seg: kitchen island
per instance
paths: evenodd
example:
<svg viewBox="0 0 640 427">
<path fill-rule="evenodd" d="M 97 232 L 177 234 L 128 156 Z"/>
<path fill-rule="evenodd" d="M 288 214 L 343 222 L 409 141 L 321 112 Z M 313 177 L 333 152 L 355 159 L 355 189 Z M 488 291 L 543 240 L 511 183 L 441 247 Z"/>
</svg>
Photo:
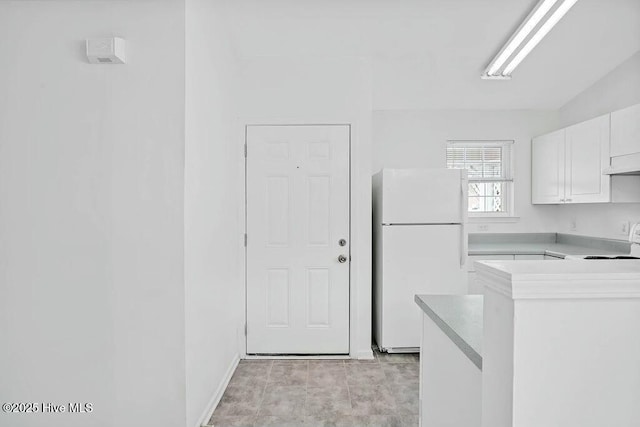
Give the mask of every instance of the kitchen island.
<svg viewBox="0 0 640 427">
<path fill-rule="evenodd" d="M 423 340 L 421 366 L 421 426 L 532 427 L 536 426 L 589 427 L 611 426 L 628 427 L 640 425 L 640 271 L 640 260 L 573 260 L 561 262 L 531 261 L 485 261 L 477 263 L 478 278 L 483 284 L 485 293 L 480 310 L 459 296 L 417 296 L 416 301 L 423 311 Z M 480 331 L 482 338 L 475 341 L 481 369 L 469 357 L 474 340 L 469 330 Z M 459 412 L 444 419 L 443 409 L 424 412 L 436 404 Z M 454 382 L 443 386 L 445 400 L 435 390 L 448 379 L 455 378 Z M 478 312 L 482 318 L 482 326 L 473 328 L 471 324 L 477 323 Z M 479 380 L 481 392 L 477 390 Z"/>
<path fill-rule="evenodd" d="M 626 260 L 573 260 L 560 262 L 532 261 L 488 261 L 476 263 L 478 278 L 484 284 L 482 425 L 486 427 L 537 426 L 590 427 L 610 426 L 629 427 L 640 425 L 640 280 L 640 261 Z"/>
<path fill-rule="evenodd" d="M 467 265 L 468 277 L 468 289 L 470 294 L 483 294 L 482 284 L 478 281 L 475 265 L 475 261 L 494 260 L 559 260 L 580 257 L 587 255 L 602 255 L 613 256 L 628 255 L 630 251 L 630 242 L 623 240 L 617 240 L 586 236 L 564 234 L 560 233 L 475 233 L 469 234 L 468 243 L 468 261 Z"/>
</svg>

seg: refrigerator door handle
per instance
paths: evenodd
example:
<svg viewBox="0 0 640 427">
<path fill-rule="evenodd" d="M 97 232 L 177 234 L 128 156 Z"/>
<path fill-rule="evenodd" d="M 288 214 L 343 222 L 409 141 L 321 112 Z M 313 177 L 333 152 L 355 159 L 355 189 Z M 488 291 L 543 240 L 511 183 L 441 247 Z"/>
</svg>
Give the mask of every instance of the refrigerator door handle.
<svg viewBox="0 0 640 427">
<path fill-rule="evenodd" d="M 465 225 L 464 221 L 461 225 L 461 229 L 460 262 L 460 266 L 463 267 L 465 266 L 467 255 L 466 255 L 468 251 L 468 245 L 467 238 L 465 238 Z"/>
<path fill-rule="evenodd" d="M 461 227 L 460 231 L 461 235 L 460 254 L 460 266 L 464 267 L 466 262 L 468 250 L 468 239 L 466 233 L 466 225 L 468 214 L 468 181 L 466 175 L 466 170 L 462 172 L 461 187 Z"/>
</svg>

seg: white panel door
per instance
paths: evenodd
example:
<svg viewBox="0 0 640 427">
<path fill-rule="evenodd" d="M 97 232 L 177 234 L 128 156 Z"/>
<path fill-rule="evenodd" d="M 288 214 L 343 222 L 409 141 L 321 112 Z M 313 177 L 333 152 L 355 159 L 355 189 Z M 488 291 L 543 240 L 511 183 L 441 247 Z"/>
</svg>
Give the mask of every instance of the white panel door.
<svg viewBox="0 0 640 427">
<path fill-rule="evenodd" d="M 532 139 L 532 204 L 554 204 L 563 203 L 565 198 L 565 130 L 563 129 Z"/>
<path fill-rule="evenodd" d="M 565 203 L 605 203 L 610 201 L 610 176 L 602 173 L 610 164 L 610 125 L 610 119 L 608 114 L 566 128 L 566 148 Z"/>
<path fill-rule="evenodd" d="M 349 350 L 349 154 L 350 129 L 348 125 L 293 126 L 247 126 L 247 354 L 347 354 Z M 344 262 L 339 261 L 340 254 L 345 256 Z"/>
</svg>

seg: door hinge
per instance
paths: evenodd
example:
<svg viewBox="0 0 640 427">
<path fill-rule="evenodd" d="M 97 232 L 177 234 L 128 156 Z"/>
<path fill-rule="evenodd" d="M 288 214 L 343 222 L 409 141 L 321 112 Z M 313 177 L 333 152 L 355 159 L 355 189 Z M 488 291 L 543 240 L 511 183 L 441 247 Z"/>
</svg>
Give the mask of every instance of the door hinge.
<svg viewBox="0 0 640 427">
<path fill-rule="evenodd" d="M 247 247 L 247 233 L 245 233 L 244 236 L 244 247 Z"/>
<path fill-rule="evenodd" d="M 247 145 L 245 142 L 244 147 L 244 157 L 247 158 Z"/>
<path fill-rule="evenodd" d="M 244 334 L 246 338 L 247 335 L 247 325 L 245 322 L 244 329 Z"/>
</svg>

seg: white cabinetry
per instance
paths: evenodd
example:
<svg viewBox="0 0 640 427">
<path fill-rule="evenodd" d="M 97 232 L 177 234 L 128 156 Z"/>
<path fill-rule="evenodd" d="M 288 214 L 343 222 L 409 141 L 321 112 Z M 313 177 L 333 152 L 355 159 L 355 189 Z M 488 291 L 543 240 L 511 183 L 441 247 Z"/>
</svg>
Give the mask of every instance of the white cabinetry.
<svg viewBox="0 0 640 427">
<path fill-rule="evenodd" d="M 610 176 L 602 173 L 609 166 L 610 158 L 610 134 L 609 130 L 610 118 L 608 114 L 567 128 L 565 136 L 565 203 L 602 203 L 610 201 Z"/>
<path fill-rule="evenodd" d="M 532 204 L 602 203 L 611 201 L 611 193 L 610 177 L 602 173 L 609 165 L 609 114 L 532 139 Z"/>
<path fill-rule="evenodd" d="M 624 173 L 628 171 L 637 172 L 640 168 L 640 104 L 611 113 L 611 167 L 619 173 Z"/>
<path fill-rule="evenodd" d="M 563 129 L 533 139 L 532 144 L 532 203 L 537 204 L 555 204 L 564 202 L 565 142 L 565 130 Z"/>
<path fill-rule="evenodd" d="M 611 113 L 611 156 L 615 157 L 633 154 L 640 153 L 640 103 L 639 104 Z"/>
</svg>

